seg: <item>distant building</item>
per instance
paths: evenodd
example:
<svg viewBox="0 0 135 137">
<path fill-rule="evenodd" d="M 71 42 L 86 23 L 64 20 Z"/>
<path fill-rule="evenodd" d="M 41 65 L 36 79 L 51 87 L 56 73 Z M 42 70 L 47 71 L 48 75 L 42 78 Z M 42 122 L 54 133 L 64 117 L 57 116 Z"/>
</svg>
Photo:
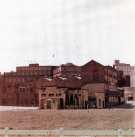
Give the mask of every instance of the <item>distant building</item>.
<svg viewBox="0 0 135 137">
<path fill-rule="evenodd" d="M 37 77 L 35 76 L 39 77 L 41 76 L 48 77 L 53 77 L 53 70 L 57 67 L 55 66 L 39 66 L 39 64 L 29 64 L 29 66 L 24 66 L 16 67 L 16 74 L 23 76 L 30 76 Z"/>
<path fill-rule="evenodd" d="M 135 87 L 126 87 L 125 86 L 124 91 L 125 100 L 128 101 L 135 99 Z"/>
<path fill-rule="evenodd" d="M 119 60 L 115 60 L 114 65 L 115 69 L 117 70 L 119 75 L 118 80 L 118 86 L 120 87 L 124 87 L 124 90 L 125 92 L 124 93 L 126 102 L 127 100 L 131 100 L 135 99 L 135 95 L 134 97 L 135 93 L 135 66 L 131 66 L 130 64 L 122 63 L 121 64 Z"/>
<path fill-rule="evenodd" d="M 115 69 L 119 71 L 122 71 L 124 76 L 125 76 L 125 77 L 128 83 L 128 78 L 129 80 L 129 84 L 127 84 L 127 87 L 135 87 L 135 66 L 131 66 L 130 64 L 122 63 L 121 64 L 119 60 L 115 60 L 114 65 Z"/>
<path fill-rule="evenodd" d="M 81 67 L 79 66 L 77 66 L 71 63 L 66 63 L 68 64 L 63 64 L 55 69 L 54 68 L 53 75 L 54 79 L 56 77 L 69 77 L 67 78 L 75 76 L 80 76 L 81 74 Z"/>
</svg>

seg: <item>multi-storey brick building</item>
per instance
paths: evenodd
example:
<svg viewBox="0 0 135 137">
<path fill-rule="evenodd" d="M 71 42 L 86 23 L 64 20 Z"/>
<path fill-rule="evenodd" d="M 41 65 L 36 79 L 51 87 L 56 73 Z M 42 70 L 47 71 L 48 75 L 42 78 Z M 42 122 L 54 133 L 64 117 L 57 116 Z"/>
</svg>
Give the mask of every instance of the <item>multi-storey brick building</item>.
<svg viewBox="0 0 135 137">
<path fill-rule="evenodd" d="M 123 77 L 124 75 L 127 82 L 126 85 L 128 87 L 135 87 L 135 66 L 131 66 L 130 64 L 122 63 L 121 64 L 119 60 L 115 60 L 114 65 L 115 69 L 119 71 L 122 71 L 123 73 Z"/>
<path fill-rule="evenodd" d="M 125 93 L 124 92 L 125 96 L 126 101 L 127 100 L 131 99 L 135 99 L 134 97 L 135 91 L 134 89 L 135 85 L 135 66 L 131 66 L 130 64 L 122 63 L 121 64 L 119 60 L 115 60 L 114 62 L 114 66 L 115 68 L 119 73 L 119 77 L 118 86 L 123 87 L 124 87 Z"/>
<path fill-rule="evenodd" d="M 70 102 L 67 106 L 66 103 L 64 103 L 64 108 L 89 108 L 93 107 L 100 108 L 108 107 L 110 106 L 119 104 L 124 102 L 124 95 L 122 90 L 118 89 L 117 88 L 117 72 L 113 67 L 109 66 L 104 66 L 96 61 L 92 60 L 78 69 L 82 71 L 77 75 L 72 75 L 75 73 L 68 73 L 68 75 L 64 75 L 67 74 L 66 71 L 60 72 L 61 75 L 57 75 L 57 79 L 49 80 L 49 84 L 44 85 L 44 90 L 40 89 L 40 95 L 39 99 L 40 103 L 40 107 L 47 108 L 47 100 L 52 100 L 51 102 L 52 106 L 51 108 L 55 108 L 53 107 L 54 105 L 57 109 L 59 105 L 55 105 L 55 103 L 53 103 L 53 98 L 48 95 L 50 93 L 51 95 L 57 93 L 57 91 L 61 91 L 61 94 L 64 101 L 63 102 L 65 102 L 68 100 L 67 95 L 76 102 L 79 102 L 79 105 L 74 104 L 73 107 Z M 58 99 L 56 104 L 60 104 L 57 102 L 62 98 L 59 96 L 53 95 L 55 96 L 53 97 Z M 63 81 L 61 87 L 57 86 L 61 83 L 58 79 L 62 79 L 60 80 Z M 80 98 L 85 97 L 85 99 L 81 101 Z M 79 81 L 78 85 L 75 81 Z M 75 101 L 77 97 L 79 101 Z M 45 96 L 47 92 L 47 96 L 45 98 L 44 94 Z M 72 87 L 71 89 L 71 85 L 75 85 Z M 58 84 L 53 84 L 56 83 Z M 75 98 L 74 96 L 75 93 Z"/>
<path fill-rule="evenodd" d="M 115 68 L 114 68 L 110 66 L 104 66 L 101 64 L 93 60 L 82 66 L 82 76 L 84 80 L 83 81 L 84 83 L 88 83 L 89 86 L 87 86 L 88 88 L 88 90 L 90 90 L 92 86 L 93 92 L 94 92 L 98 95 L 97 96 L 96 98 L 100 98 L 97 101 L 98 106 L 100 107 L 100 103 L 101 104 L 101 107 L 110 105 L 114 105 L 119 104 L 119 103 L 124 101 L 124 98 L 123 94 L 120 93 L 124 91 L 120 91 L 117 87 L 118 78 L 118 74 Z M 99 102 L 103 102 L 101 103 Z"/>
<path fill-rule="evenodd" d="M 0 101 L 1 105 L 12 105 L 29 106 L 38 105 L 38 93 L 36 93 L 35 81 L 43 77 L 48 77 L 52 78 L 53 76 L 53 68 L 54 70 L 55 66 L 39 66 L 39 64 L 31 64 L 28 66 L 16 67 L 16 72 L 8 72 L 4 73 L 1 77 L 0 88 L 0 93 L 2 93 Z"/>
<path fill-rule="evenodd" d="M 123 95 L 121 90 L 117 89 L 116 84 L 117 86 L 117 81 L 118 77 L 117 72 L 113 67 L 109 66 L 105 66 L 93 60 L 82 66 L 77 66 L 70 63 L 64 65 L 58 66 L 39 66 L 39 64 L 31 64 L 28 66 L 21 67 L 17 67 L 15 72 L 4 73 L 0 78 L 0 105 L 9 105 L 32 106 L 36 106 L 39 104 L 40 108 L 69 108 L 89 108 L 93 107 L 100 108 L 109 107 L 107 106 L 119 104 L 123 102 Z"/>
<path fill-rule="evenodd" d="M 108 83 L 108 84 L 113 86 L 114 85 L 115 87 L 118 81 L 117 80 L 118 74 L 116 69 L 111 66 L 104 66 L 101 64 L 93 60 L 91 61 L 86 64 L 82 66 L 82 71 L 81 76 L 82 76 L 84 80 L 83 81 L 87 83 L 89 82 L 92 83 L 98 82 L 101 83 L 103 82 Z"/>
<path fill-rule="evenodd" d="M 16 67 L 16 73 L 19 75 L 24 76 L 28 76 L 31 77 L 29 76 L 33 77 L 31 76 L 36 77 L 42 77 L 40 76 L 49 77 L 53 77 L 53 70 L 57 67 L 55 66 L 39 66 L 39 64 L 31 64 L 28 66 L 22 66 L 24 67 L 20 66 L 22 67 Z"/>
</svg>

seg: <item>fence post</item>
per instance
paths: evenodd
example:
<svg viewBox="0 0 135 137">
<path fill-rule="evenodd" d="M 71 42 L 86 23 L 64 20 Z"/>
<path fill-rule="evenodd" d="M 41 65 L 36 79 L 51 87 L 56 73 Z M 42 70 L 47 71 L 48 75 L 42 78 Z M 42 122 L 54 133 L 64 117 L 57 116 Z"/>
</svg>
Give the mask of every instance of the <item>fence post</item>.
<svg viewBox="0 0 135 137">
<path fill-rule="evenodd" d="M 59 128 L 60 137 L 64 137 L 64 135 L 62 133 L 64 129 L 63 128 Z"/>
<path fill-rule="evenodd" d="M 5 135 L 3 136 L 8 137 L 8 133 L 9 129 L 10 128 L 6 127 L 4 133 Z"/>
<path fill-rule="evenodd" d="M 118 129 L 117 131 L 118 135 L 117 133 L 118 137 L 123 137 L 123 133 L 122 129 Z"/>
</svg>

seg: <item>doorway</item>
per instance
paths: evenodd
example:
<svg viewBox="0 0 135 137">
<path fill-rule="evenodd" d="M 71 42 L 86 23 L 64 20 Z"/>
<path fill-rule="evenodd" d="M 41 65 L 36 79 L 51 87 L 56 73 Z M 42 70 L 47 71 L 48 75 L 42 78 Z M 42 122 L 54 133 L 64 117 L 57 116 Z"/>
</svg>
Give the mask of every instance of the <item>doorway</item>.
<svg viewBox="0 0 135 137">
<path fill-rule="evenodd" d="M 47 100 L 47 109 L 51 109 L 51 100 Z"/>
<path fill-rule="evenodd" d="M 64 109 L 64 102 L 63 98 L 60 98 L 60 104 L 59 108 L 62 109 Z"/>
</svg>

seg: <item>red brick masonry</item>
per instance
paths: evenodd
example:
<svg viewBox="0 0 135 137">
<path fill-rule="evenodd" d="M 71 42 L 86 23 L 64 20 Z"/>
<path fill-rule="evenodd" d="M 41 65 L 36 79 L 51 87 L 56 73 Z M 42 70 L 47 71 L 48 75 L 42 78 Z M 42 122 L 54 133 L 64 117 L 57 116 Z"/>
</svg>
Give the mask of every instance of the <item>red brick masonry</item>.
<svg viewBox="0 0 135 137">
<path fill-rule="evenodd" d="M 120 72 L 115 69 L 111 66 L 105 66 L 93 60 L 82 66 L 77 66 L 71 63 L 64 64 L 60 66 L 39 66 L 39 64 L 30 64 L 29 66 L 19 67 L 16 68 L 16 72 L 6 72 L 0 76 L 0 105 L 4 105 L 27 106 L 40 106 L 40 108 L 64 109 L 71 108 L 89 108 L 93 107 L 98 108 L 111 107 L 112 105 L 116 105 L 120 104 L 124 102 L 124 94 L 122 89 L 118 88 L 120 83 L 123 79 L 123 75 L 119 75 Z M 123 86 L 125 85 L 121 85 L 121 87 Z"/>
</svg>

